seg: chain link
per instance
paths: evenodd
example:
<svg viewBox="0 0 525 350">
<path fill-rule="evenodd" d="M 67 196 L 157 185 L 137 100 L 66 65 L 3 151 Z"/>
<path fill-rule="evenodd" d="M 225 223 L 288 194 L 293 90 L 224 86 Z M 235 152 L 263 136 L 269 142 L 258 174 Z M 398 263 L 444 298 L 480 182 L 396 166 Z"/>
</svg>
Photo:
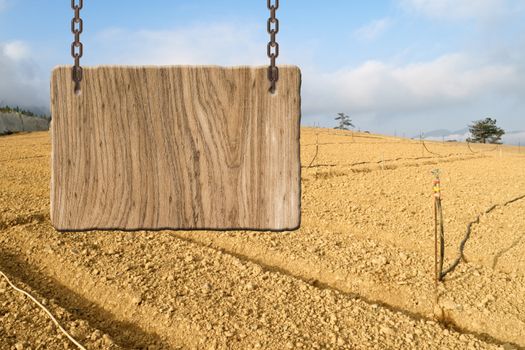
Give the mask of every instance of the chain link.
<svg viewBox="0 0 525 350">
<path fill-rule="evenodd" d="M 279 78 L 279 70 L 276 64 L 276 59 L 279 55 L 279 45 L 276 40 L 276 36 L 279 31 L 279 21 L 276 17 L 276 12 L 279 7 L 279 0 L 273 0 L 276 2 L 272 5 L 272 0 L 267 0 L 267 5 L 270 12 L 270 17 L 267 24 L 267 30 L 270 35 L 270 41 L 267 47 L 267 54 L 270 59 L 270 65 L 268 69 L 268 78 L 270 82 L 270 92 L 274 93 L 276 89 L 276 84 Z"/>
<path fill-rule="evenodd" d="M 78 5 L 76 0 L 71 0 L 71 6 L 75 13 L 71 23 L 71 30 L 74 35 L 74 40 L 71 45 L 71 54 L 74 59 L 74 65 L 72 69 L 72 79 L 74 83 L 74 91 L 76 94 L 80 93 L 80 83 L 83 77 L 83 70 L 80 64 L 80 59 L 83 55 L 83 45 L 80 39 L 80 35 L 83 30 L 83 21 L 80 17 L 80 11 L 83 7 L 83 0 L 78 0 Z"/>
<path fill-rule="evenodd" d="M 279 7 L 279 0 L 273 0 L 274 4 L 271 0 L 267 0 L 267 5 L 270 12 L 270 17 L 267 24 L 267 30 L 270 35 L 270 40 L 267 46 L 267 54 L 270 59 L 270 64 L 268 68 L 268 78 L 270 82 L 270 92 L 274 93 L 276 89 L 276 84 L 279 79 L 279 70 L 276 64 L 276 60 L 279 55 L 279 45 L 276 40 L 276 36 L 279 31 L 279 21 L 276 17 L 276 12 Z M 75 84 L 75 93 L 80 93 L 80 83 L 83 78 L 83 70 L 80 64 L 80 59 L 83 55 L 83 45 L 80 40 L 80 36 L 83 30 L 83 21 L 80 16 L 80 11 L 83 7 L 83 0 L 71 0 L 71 6 L 75 14 L 71 24 L 71 30 L 74 35 L 74 40 L 71 45 L 71 54 L 74 59 L 74 65 L 72 69 L 72 78 Z"/>
</svg>

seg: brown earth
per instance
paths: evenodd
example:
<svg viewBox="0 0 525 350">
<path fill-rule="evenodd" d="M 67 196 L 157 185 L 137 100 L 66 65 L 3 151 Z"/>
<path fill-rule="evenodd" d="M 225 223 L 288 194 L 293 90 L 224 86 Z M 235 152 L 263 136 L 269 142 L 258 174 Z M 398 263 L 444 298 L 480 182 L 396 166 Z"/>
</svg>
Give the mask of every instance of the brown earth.
<svg viewBox="0 0 525 350">
<path fill-rule="evenodd" d="M 0 269 L 8 274 L 16 284 L 43 299 L 62 325 L 89 349 L 125 348 L 134 349 L 403 349 L 509 349 L 525 347 L 525 199 L 495 208 L 474 226 L 464 254 L 466 259 L 439 285 L 439 307 L 435 306 L 433 277 L 434 233 L 432 224 L 431 169 L 441 169 L 448 264 L 455 257 L 467 223 L 495 204 L 501 204 L 525 194 L 525 152 L 515 147 L 494 149 L 490 146 L 426 142 L 425 147 L 418 141 L 364 134 L 305 128 L 301 133 L 302 181 L 302 227 L 296 232 L 218 232 L 202 231 L 120 232 L 56 232 L 49 223 L 50 140 L 47 132 L 0 137 Z M 16 293 L 0 278 L 0 349 L 61 349 L 74 347 L 30 301 Z"/>
</svg>

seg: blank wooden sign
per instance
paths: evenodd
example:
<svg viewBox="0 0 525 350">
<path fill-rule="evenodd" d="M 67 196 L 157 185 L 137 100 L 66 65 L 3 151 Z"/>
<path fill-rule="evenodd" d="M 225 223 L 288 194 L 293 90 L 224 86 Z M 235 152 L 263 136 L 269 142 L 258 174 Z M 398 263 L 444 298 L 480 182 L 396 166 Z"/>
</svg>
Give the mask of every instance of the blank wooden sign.
<svg viewBox="0 0 525 350">
<path fill-rule="evenodd" d="M 52 111 L 52 151 L 51 218 L 55 229 L 62 230 L 118 229 L 128 230 L 147 229 L 228 229 L 285 230 L 297 229 L 300 224 L 300 157 L 299 153 L 301 76 L 298 67 L 281 67 L 277 93 L 268 93 L 267 68 L 198 66 L 135 67 L 103 66 L 84 69 L 81 95 L 74 95 L 70 66 L 53 70 L 51 85 Z"/>
</svg>

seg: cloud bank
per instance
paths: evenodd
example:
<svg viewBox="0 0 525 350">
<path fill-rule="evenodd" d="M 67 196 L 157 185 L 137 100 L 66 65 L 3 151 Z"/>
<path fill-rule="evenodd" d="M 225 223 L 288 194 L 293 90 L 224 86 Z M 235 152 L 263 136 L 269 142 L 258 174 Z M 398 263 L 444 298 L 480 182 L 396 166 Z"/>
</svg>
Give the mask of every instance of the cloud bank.
<svg viewBox="0 0 525 350">
<path fill-rule="evenodd" d="M 359 114 L 372 114 L 380 118 L 388 118 L 394 115 L 425 112 L 432 109 L 439 109 L 444 106 L 471 105 L 488 95 L 510 98 L 524 98 L 525 69 L 518 60 L 503 63 L 473 54 L 458 52 L 443 55 L 432 60 L 411 63 L 397 64 L 379 60 L 369 60 L 355 67 L 344 67 L 335 71 L 328 72 L 319 67 L 308 67 L 303 70 L 303 114 L 308 115 L 325 114 L 338 111 L 346 111 Z M 120 29 L 112 29 L 99 33 L 91 51 L 105 52 L 98 60 L 105 63 L 140 64 L 215 64 L 228 65 L 251 64 L 258 65 L 267 63 L 260 47 L 256 28 L 245 27 L 237 28 L 230 24 L 211 24 L 170 31 L 138 31 L 130 33 Z M 301 66 L 301 57 L 292 54 L 287 59 Z"/>
<path fill-rule="evenodd" d="M 445 140 L 446 141 L 456 141 L 465 142 L 471 135 L 467 129 L 463 131 L 453 132 L 444 132 L 442 136 L 433 136 L 425 137 L 426 140 L 439 141 Z M 504 144 L 517 145 L 525 145 L 525 131 L 507 131 L 502 137 L 502 141 Z"/>
<path fill-rule="evenodd" d="M 512 40 L 513 47 L 489 42 L 483 37 L 474 36 L 471 40 L 485 43 L 487 49 L 457 48 L 436 57 L 403 62 L 398 59 L 383 58 L 369 59 L 358 64 L 331 69 L 310 63 L 304 56 L 310 49 L 309 44 L 294 43 L 284 46 L 278 63 L 293 63 L 302 67 L 303 122 L 307 125 L 317 122 L 330 127 L 337 112 L 345 112 L 352 116 L 360 128 L 386 132 L 403 130 L 409 133 L 419 132 L 420 128 L 435 129 L 449 127 L 458 129 L 485 115 L 492 115 L 502 122 L 512 119 L 514 124 L 501 126 L 516 130 L 523 129 L 517 123 L 520 111 L 525 108 L 525 40 Z M 187 27 L 169 30 L 130 30 L 123 28 L 109 28 L 85 39 L 86 53 L 83 63 L 88 65 L 103 64 L 160 65 L 181 64 L 268 65 L 265 53 L 267 34 L 251 23 L 198 23 Z M 48 105 L 48 83 L 31 60 L 31 49 L 23 41 L 0 42 L 0 98 L 11 104 L 22 104 L 26 101 Z M 495 8 L 504 5 L 499 11 L 507 12 L 512 0 L 483 0 L 456 2 L 449 0 L 399 0 L 406 9 L 432 18 L 478 18 L 494 15 Z M 353 32 L 361 40 L 373 40 L 388 34 L 387 30 L 397 23 L 387 18 L 373 21 Z"/>
<path fill-rule="evenodd" d="M 17 105 L 24 108 L 47 107 L 49 103 L 49 82 L 46 80 L 36 64 L 31 57 L 31 51 L 29 47 L 26 43 L 19 41 L 13 41 L 0 43 L 0 105 L 9 105 L 13 106 Z"/>
<path fill-rule="evenodd" d="M 262 41 L 257 36 L 258 31 L 256 26 L 250 24 L 240 25 L 234 25 L 230 23 L 212 23 L 208 24 L 196 24 L 192 26 L 180 29 L 156 31 L 148 30 L 129 31 L 121 28 L 111 28 L 98 33 L 92 44 L 91 52 L 97 52 L 97 61 L 107 63 L 132 64 L 152 64 L 156 65 L 179 64 L 205 64 L 234 65 L 267 64 L 265 47 L 257 43 Z"/>
<path fill-rule="evenodd" d="M 355 68 L 345 68 L 331 73 L 313 72 L 306 77 L 304 107 L 307 112 L 312 114 L 321 113 L 331 110 L 351 111 L 358 114 L 374 113 L 380 119 L 402 114 L 418 114 L 440 109 L 444 106 L 469 106 L 488 95 L 519 99 L 525 98 L 523 79 L 525 79 L 523 67 L 517 62 L 502 64 L 483 60 L 465 53 L 457 53 L 442 56 L 430 61 L 396 65 L 380 61 L 368 61 Z"/>
</svg>

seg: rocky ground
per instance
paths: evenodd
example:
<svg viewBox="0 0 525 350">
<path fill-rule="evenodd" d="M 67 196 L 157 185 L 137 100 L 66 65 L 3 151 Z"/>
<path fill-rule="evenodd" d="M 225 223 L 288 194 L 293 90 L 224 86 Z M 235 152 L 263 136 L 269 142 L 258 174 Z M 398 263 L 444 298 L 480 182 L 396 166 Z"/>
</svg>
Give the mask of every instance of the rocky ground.
<svg viewBox="0 0 525 350">
<path fill-rule="evenodd" d="M 481 217 L 467 245 L 466 260 L 438 286 L 438 307 L 433 281 L 433 238 L 430 170 L 441 168 L 447 241 L 447 263 L 455 257 L 467 223 L 491 206 L 525 194 L 525 155 L 514 148 L 493 149 L 489 146 L 427 143 L 425 149 L 419 142 L 362 134 L 335 134 L 331 130 L 302 129 L 302 228 L 294 232 L 223 232 L 193 231 L 57 233 L 49 223 L 49 192 L 50 140 L 47 133 L 0 137 L 0 269 L 46 304 L 67 330 L 88 349 L 124 348 L 133 349 L 411 349 L 513 349 L 525 346 L 525 288 L 524 251 L 525 199 L 500 207 Z M 0 277 L 0 349 L 75 348 L 29 300 L 13 291 Z"/>
</svg>

